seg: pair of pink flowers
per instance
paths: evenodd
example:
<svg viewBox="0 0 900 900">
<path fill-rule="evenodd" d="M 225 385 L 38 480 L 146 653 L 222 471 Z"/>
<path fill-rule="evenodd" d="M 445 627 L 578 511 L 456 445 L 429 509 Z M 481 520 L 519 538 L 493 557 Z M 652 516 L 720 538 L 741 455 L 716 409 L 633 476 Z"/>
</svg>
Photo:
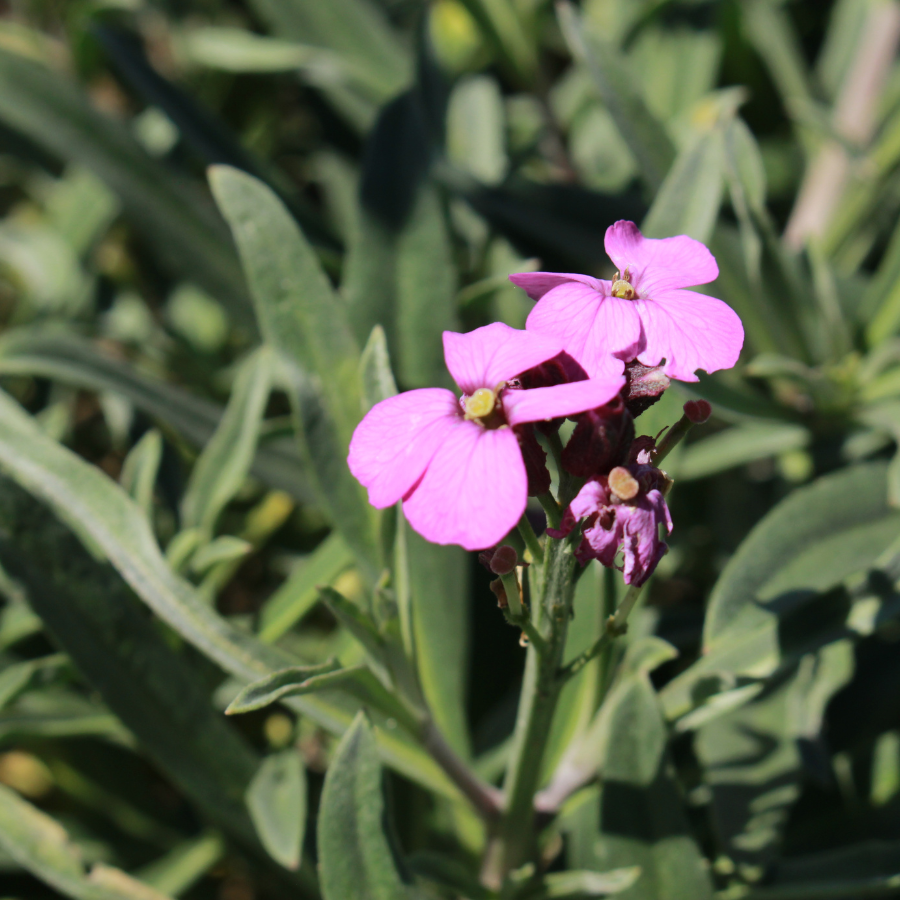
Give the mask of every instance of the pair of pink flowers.
<svg viewBox="0 0 900 900">
<path fill-rule="evenodd" d="M 612 282 L 574 274 L 534 273 L 510 276 L 537 302 L 522 332 L 497 323 L 463 334 L 444 332 L 445 361 L 463 396 L 441 389 L 416 389 L 378 403 L 355 429 L 348 460 L 353 475 L 368 489 L 370 503 L 381 509 L 402 500 L 405 516 L 413 528 L 432 542 L 481 549 L 498 544 L 520 519 L 528 498 L 528 473 L 523 455 L 533 441 L 530 424 L 592 411 L 612 401 L 624 387 L 624 363 L 635 360 L 646 366 L 660 366 L 669 377 L 695 382 L 697 368 L 710 372 L 735 365 L 744 339 L 739 317 L 721 301 L 684 288 L 716 279 L 718 266 L 705 246 L 686 236 L 657 240 L 644 238 L 632 222 L 618 222 L 607 230 L 605 246 L 619 273 Z M 610 528 L 608 536 L 596 535 L 598 557 L 606 564 L 623 546 L 628 556 L 627 535 L 669 519 L 663 499 L 644 492 L 633 516 L 619 515 L 623 528 Z M 580 364 L 588 379 L 527 389 L 529 372 L 564 352 Z M 612 513 L 608 488 L 591 480 L 568 512 L 603 524 Z M 635 577 L 642 577 L 659 547 L 638 541 L 633 552 Z"/>
</svg>

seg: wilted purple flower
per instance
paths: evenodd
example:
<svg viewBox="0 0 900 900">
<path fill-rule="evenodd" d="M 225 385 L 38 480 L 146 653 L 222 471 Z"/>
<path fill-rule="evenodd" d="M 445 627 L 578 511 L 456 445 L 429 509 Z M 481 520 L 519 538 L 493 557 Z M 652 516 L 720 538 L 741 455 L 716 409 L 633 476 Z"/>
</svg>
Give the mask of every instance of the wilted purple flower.
<svg viewBox="0 0 900 900">
<path fill-rule="evenodd" d="M 576 556 L 582 564 L 597 558 L 604 566 L 622 569 L 625 584 L 640 586 L 648 579 L 669 548 L 659 537 L 659 526 L 663 525 L 670 534 L 672 530 L 672 521 L 661 489 L 666 479 L 660 471 L 647 464 L 615 467 L 608 476 L 600 476 L 587 482 L 566 510 L 559 530 L 547 529 L 551 537 L 562 538 L 568 535 L 580 520 L 584 520 L 582 541 L 576 551 Z M 617 566 L 615 560 L 620 549 L 624 555 L 623 566 Z"/>
</svg>

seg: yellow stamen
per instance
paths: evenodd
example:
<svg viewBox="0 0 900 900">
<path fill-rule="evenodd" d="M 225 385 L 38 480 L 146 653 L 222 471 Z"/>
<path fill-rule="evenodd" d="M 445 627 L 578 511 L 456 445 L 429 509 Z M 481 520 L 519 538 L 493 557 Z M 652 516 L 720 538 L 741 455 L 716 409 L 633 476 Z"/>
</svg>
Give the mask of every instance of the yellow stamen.
<svg viewBox="0 0 900 900">
<path fill-rule="evenodd" d="M 468 419 L 479 419 L 488 416 L 494 409 L 496 402 L 496 398 L 494 392 L 487 388 L 480 388 L 465 400 L 465 417 Z"/>
<path fill-rule="evenodd" d="M 608 485 L 611 491 L 621 499 L 627 501 L 635 498 L 638 494 L 640 490 L 640 485 L 630 472 L 625 467 L 615 467 L 610 472 L 608 476 Z"/>
<path fill-rule="evenodd" d="M 631 276 L 627 267 L 621 277 L 617 271 L 611 289 L 612 296 L 623 299 L 632 300 L 638 296 L 636 291 L 630 282 Z"/>
</svg>

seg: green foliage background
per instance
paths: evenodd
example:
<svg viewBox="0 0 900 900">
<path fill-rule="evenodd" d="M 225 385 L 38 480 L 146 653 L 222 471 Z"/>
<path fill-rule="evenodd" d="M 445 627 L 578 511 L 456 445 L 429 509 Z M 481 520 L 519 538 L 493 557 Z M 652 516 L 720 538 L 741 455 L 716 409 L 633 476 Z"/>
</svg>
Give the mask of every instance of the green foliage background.
<svg viewBox="0 0 900 900">
<path fill-rule="evenodd" d="M 394 510 L 376 514 L 344 464 L 350 434 L 368 407 L 399 389 L 447 384 L 440 333 L 500 320 L 522 328 L 531 303 L 505 276 L 539 267 L 608 275 L 602 234 L 618 218 L 634 219 L 650 237 L 686 233 L 711 245 L 722 274 L 711 290 L 741 314 L 748 338 L 738 367 L 671 390 L 636 422 L 642 434 L 658 434 L 694 395 L 711 400 L 715 416 L 666 461 L 674 486 L 672 545 L 613 660 L 592 662 L 562 695 L 543 783 L 549 797 L 561 771 L 580 785 L 540 836 L 547 875 L 519 871 L 504 897 L 621 896 L 627 900 L 891 896 L 900 890 L 900 225 L 900 5 L 894 0 L 584 0 L 578 5 L 531 0 L 9 0 L 0 21 L 0 897 L 382 900 L 493 896 L 477 882 L 486 828 L 433 755 L 435 733 L 487 783 L 502 780 L 524 655 L 471 555 L 425 544 Z M 617 595 L 616 579 L 591 566 L 579 581 L 567 656 L 591 645 Z"/>
</svg>

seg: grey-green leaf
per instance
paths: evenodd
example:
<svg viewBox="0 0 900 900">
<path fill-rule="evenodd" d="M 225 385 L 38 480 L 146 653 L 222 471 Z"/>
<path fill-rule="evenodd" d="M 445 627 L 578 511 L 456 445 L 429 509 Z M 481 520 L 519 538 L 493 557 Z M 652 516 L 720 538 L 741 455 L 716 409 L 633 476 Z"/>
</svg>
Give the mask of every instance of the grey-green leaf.
<svg viewBox="0 0 900 900">
<path fill-rule="evenodd" d="M 384 803 L 382 795 L 381 772 L 372 731 L 364 715 L 360 713 L 342 740 L 326 775 L 318 823 L 318 844 L 320 859 L 320 881 L 324 900 L 408 900 L 409 895 L 396 865 L 392 847 L 384 829 Z"/>
<path fill-rule="evenodd" d="M 306 822 L 306 774 L 300 754 L 295 748 L 290 748 L 265 758 L 251 781 L 246 794 L 246 804 L 260 840 L 273 859 L 288 869 L 299 868 Z"/>
<path fill-rule="evenodd" d="M 319 665 L 287 668 L 277 671 L 262 679 L 255 681 L 243 688 L 226 709 L 227 715 L 246 713 L 272 704 L 284 696 L 304 692 L 311 681 L 319 677 L 340 671 L 340 665 L 335 659 Z"/>
<path fill-rule="evenodd" d="M 212 535 L 220 513 L 240 489 L 250 471 L 270 390 L 274 361 L 273 353 L 264 345 L 243 362 L 238 373 L 230 401 L 215 432 L 198 459 L 191 474 L 182 503 L 182 528 L 199 528 L 208 536 Z"/>
<path fill-rule="evenodd" d="M 262 332 L 268 344 L 277 352 L 288 376 L 303 452 L 315 476 L 321 501 L 371 577 L 379 570 L 376 517 L 360 484 L 351 476 L 346 464 L 347 446 L 362 413 L 359 371 L 360 354 L 340 298 L 335 295 L 313 251 L 284 205 L 266 185 L 246 173 L 226 166 L 214 166 L 210 171 L 210 182 L 221 209 L 231 227 L 247 277 Z"/>
</svg>

